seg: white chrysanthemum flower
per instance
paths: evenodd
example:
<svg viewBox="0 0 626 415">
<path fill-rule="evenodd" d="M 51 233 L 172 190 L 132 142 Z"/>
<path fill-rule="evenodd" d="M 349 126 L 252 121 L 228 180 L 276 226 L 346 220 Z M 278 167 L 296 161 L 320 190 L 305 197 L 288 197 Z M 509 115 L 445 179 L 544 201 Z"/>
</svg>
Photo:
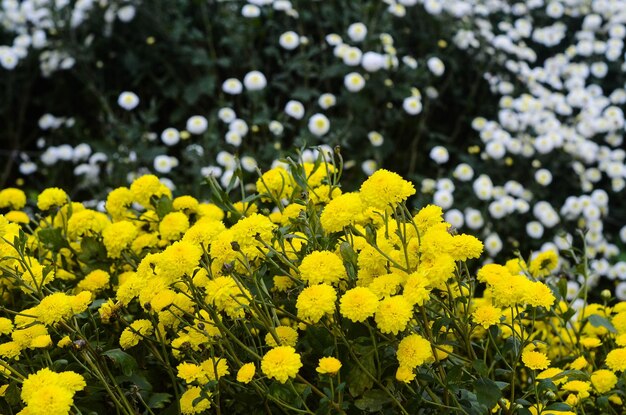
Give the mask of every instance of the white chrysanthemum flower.
<svg viewBox="0 0 626 415">
<path fill-rule="evenodd" d="M 161 133 L 161 140 L 165 145 L 170 146 L 176 145 L 180 140 L 180 134 L 178 130 L 174 128 L 171 127 L 166 129 Z"/>
<path fill-rule="evenodd" d="M 502 240 L 497 233 L 492 233 L 484 240 L 484 244 L 485 248 L 490 256 L 495 256 L 502 250 L 503 246 Z"/>
<path fill-rule="evenodd" d="M 410 115 L 417 115 L 421 113 L 423 108 L 420 96 L 412 96 L 404 99 L 403 102 L 403 107 L 404 111 Z"/>
<path fill-rule="evenodd" d="M 445 147 L 441 146 L 436 146 L 431 149 L 429 156 L 435 163 L 440 164 L 445 164 L 449 159 L 449 155 L 448 151 Z"/>
<path fill-rule="evenodd" d="M 465 222 L 468 228 L 475 230 L 482 228 L 484 225 L 484 220 L 480 211 L 472 208 L 467 208 L 465 211 Z"/>
<path fill-rule="evenodd" d="M 37 171 L 37 165 L 31 161 L 24 161 L 26 162 L 22 162 L 19 166 L 19 169 L 20 173 L 24 175 L 28 175 L 32 174 Z"/>
<path fill-rule="evenodd" d="M 531 238 L 535 239 L 539 239 L 543 236 L 544 232 L 544 228 L 542 224 L 540 222 L 536 221 L 531 221 L 526 224 L 526 232 Z"/>
<path fill-rule="evenodd" d="M 331 46 L 335 46 L 339 45 L 343 43 L 343 41 L 340 35 L 333 33 L 326 35 L 325 39 L 327 43 Z"/>
<path fill-rule="evenodd" d="M 81 143 L 76 146 L 73 151 L 73 161 L 76 162 L 81 161 L 86 159 L 91 155 L 92 151 L 92 149 L 90 145 L 86 143 Z"/>
<path fill-rule="evenodd" d="M 552 175 L 550 171 L 546 169 L 540 169 L 535 172 L 535 178 L 536 182 L 542 186 L 548 186 L 552 181 Z"/>
<path fill-rule="evenodd" d="M 220 181 L 221 185 L 225 188 L 229 186 L 236 187 L 239 185 L 239 178 L 234 175 L 235 174 L 234 170 L 225 170 L 222 175 L 220 179 Z"/>
<path fill-rule="evenodd" d="M 341 52 L 341 57 L 345 65 L 350 66 L 356 66 L 360 64 L 363 55 L 361 50 L 356 47 L 348 47 Z"/>
<path fill-rule="evenodd" d="M 385 67 L 386 63 L 386 59 L 384 55 L 374 52 L 369 51 L 362 55 L 361 64 L 364 69 L 369 72 L 376 72 L 381 69 Z"/>
<path fill-rule="evenodd" d="M 128 5 L 121 7 L 117 12 L 117 16 L 119 20 L 125 23 L 127 23 L 133 20 L 136 14 L 136 10 L 134 6 L 132 5 Z"/>
<path fill-rule="evenodd" d="M 154 158 L 153 165 L 155 171 L 162 174 L 166 174 L 171 172 L 173 165 L 172 161 L 170 157 L 166 155 L 159 155 Z"/>
<path fill-rule="evenodd" d="M 252 91 L 257 91 L 261 90 L 265 88 L 267 84 L 267 80 L 264 74 L 259 71 L 251 71 L 245 75 L 243 82 L 247 90 Z"/>
<path fill-rule="evenodd" d="M 237 95 L 241 93 L 243 89 L 242 83 L 237 79 L 235 78 L 230 78 L 226 80 L 223 82 L 222 87 L 223 92 L 224 92 L 231 95 Z"/>
<path fill-rule="evenodd" d="M 205 177 L 217 177 L 221 176 L 222 172 L 221 168 L 217 166 L 205 166 L 207 167 L 202 167 L 200 171 L 202 176 Z"/>
<path fill-rule="evenodd" d="M 362 23 L 359 22 L 351 24 L 348 28 L 347 33 L 351 40 L 355 42 L 360 42 L 364 40 L 368 32 L 367 27 Z"/>
<path fill-rule="evenodd" d="M 336 96 L 330 93 L 325 93 L 320 96 L 318 100 L 318 104 L 321 108 L 325 110 L 330 108 L 336 105 Z"/>
<path fill-rule="evenodd" d="M 315 114 L 309 119 L 308 126 L 309 131 L 314 135 L 318 137 L 325 135 L 329 131 L 330 127 L 330 122 L 328 118 L 322 114 L 319 113 Z"/>
<path fill-rule="evenodd" d="M 117 102 L 120 107 L 128 111 L 130 111 L 137 107 L 140 101 L 138 96 L 134 93 L 129 91 L 123 91 L 119 96 Z"/>
<path fill-rule="evenodd" d="M 453 172 L 453 177 L 454 177 L 459 180 L 465 182 L 471 180 L 474 176 L 474 171 L 470 165 L 465 163 L 459 163 L 461 164 L 457 165 Z"/>
<path fill-rule="evenodd" d="M 622 282 L 618 284 L 617 284 L 615 288 L 615 295 L 618 300 L 622 301 L 626 301 L 626 282 Z"/>
<path fill-rule="evenodd" d="M 287 50 L 293 50 L 299 46 L 300 42 L 300 37 L 296 32 L 292 31 L 288 31 L 284 33 L 279 37 L 279 42 L 280 46 Z"/>
<path fill-rule="evenodd" d="M 8 70 L 12 70 L 16 67 L 19 62 L 19 58 L 13 49 L 5 47 L 5 48 L 0 47 L 0 64 L 3 68 Z"/>
<path fill-rule="evenodd" d="M 454 227 L 458 229 L 462 228 L 464 225 L 464 218 L 463 214 L 460 210 L 456 209 L 451 209 L 444 213 L 444 220 L 448 223 Z"/>
<path fill-rule="evenodd" d="M 241 165 L 244 170 L 250 172 L 254 172 L 258 166 L 258 164 L 256 160 L 252 157 L 248 156 L 245 156 L 241 158 Z"/>
<path fill-rule="evenodd" d="M 220 108 L 218 112 L 218 118 L 223 122 L 227 124 L 229 124 L 236 119 L 236 115 L 235 111 L 231 108 L 227 107 Z"/>
<path fill-rule="evenodd" d="M 506 148 L 504 144 L 499 141 L 493 140 L 486 144 L 485 153 L 495 160 L 499 160 L 503 158 L 506 153 Z"/>
<path fill-rule="evenodd" d="M 365 80 L 362 75 L 356 72 L 351 72 L 344 77 L 344 86 L 351 92 L 359 92 L 364 88 L 365 84 Z"/>
<path fill-rule="evenodd" d="M 217 154 L 216 159 L 217 163 L 224 167 L 224 168 L 228 170 L 232 170 L 236 168 L 236 160 L 234 155 L 225 151 L 221 151 Z"/>
<path fill-rule="evenodd" d="M 300 120 L 304 117 L 305 111 L 304 105 L 300 101 L 294 100 L 289 100 L 285 106 L 284 110 L 287 115 L 298 120 Z"/>
<path fill-rule="evenodd" d="M 368 139 L 372 145 L 372 146 L 377 147 L 381 146 L 384 142 L 384 137 L 379 132 L 375 131 L 372 131 L 367 134 Z"/>
<path fill-rule="evenodd" d="M 270 131 L 274 136 L 278 136 L 282 134 L 284 130 L 284 129 L 283 125 L 279 122 L 275 120 L 271 120 L 268 126 L 268 127 Z"/>
<path fill-rule="evenodd" d="M 242 7 L 241 13 L 243 17 L 250 18 L 255 18 L 260 16 L 261 12 L 260 8 L 258 6 L 251 4 L 247 4 Z"/>
<path fill-rule="evenodd" d="M 368 176 L 372 175 L 378 168 L 378 166 L 375 160 L 366 160 L 362 163 L 361 167 L 364 173 Z"/>
<path fill-rule="evenodd" d="M 234 131 L 238 133 L 241 137 L 245 137 L 248 134 L 249 128 L 247 124 L 244 120 L 240 119 L 234 119 L 229 125 L 229 131 Z"/>
<path fill-rule="evenodd" d="M 207 120 L 204 116 L 198 115 L 190 117 L 187 121 L 186 126 L 186 130 L 193 134 L 198 135 L 203 134 L 207 130 L 208 124 Z"/>
<path fill-rule="evenodd" d="M 443 75 L 445 71 L 445 66 L 443 62 L 440 58 L 436 57 L 432 57 L 427 60 L 427 66 L 428 68 L 434 75 L 438 77 Z"/>
<path fill-rule="evenodd" d="M 433 203 L 439 206 L 445 210 L 449 209 L 452 205 L 454 201 L 454 197 L 453 197 L 452 193 L 446 190 L 439 190 L 434 193 L 433 198 Z"/>
<path fill-rule="evenodd" d="M 225 136 L 225 141 L 229 144 L 238 147 L 241 145 L 242 141 L 242 136 L 237 132 L 233 130 L 231 130 L 227 132 Z"/>
</svg>

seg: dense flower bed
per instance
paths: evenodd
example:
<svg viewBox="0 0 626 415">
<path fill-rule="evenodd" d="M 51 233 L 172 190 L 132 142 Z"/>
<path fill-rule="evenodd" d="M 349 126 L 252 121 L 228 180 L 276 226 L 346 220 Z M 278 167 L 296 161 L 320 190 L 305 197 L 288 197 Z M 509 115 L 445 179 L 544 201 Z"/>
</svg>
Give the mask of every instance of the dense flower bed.
<svg viewBox="0 0 626 415">
<path fill-rule="evenodd" d="M 3 412 L 24 414 L 113 413 L 251 413 L 477 413 L 527 414 L 622 413 L 626 364 L 626 302 L 614 303 L 609 292 L 602 292 L 602 303 L 589 303 L 587 288 L 574 290 L 556 270 L 590 278 L 585 253 L 571 248 L 567 262 L 553 251 L 472 269 L 471 262 L 484 252 L 480 239 L 459 232 L 443 220 L 442 209 L 431 204 L 413 212 L 406 203 L 416 192 L 413 184 L 388 170 L 379 170 L 364 181 L 357 192 L 343 193 L 339 185 L 344 166 L 321 156 L 312 163 L 287 162 L 260 175 L 253 194 L 239 187 L 241 201 L 234 204 L 215 179 L 211 180 L 211 204 L 188 195 L 176 197 L 156 176 L 146 175 L 108 193 L 105 214 L 70 200 L 64 189 L 48 188 L 37 196 L 38 213 L 30 217 L 22 211 L 28 198 L 14 188 L 0 220 L 0 262 L 3 303 L 0 320 Z"/>
</svg>

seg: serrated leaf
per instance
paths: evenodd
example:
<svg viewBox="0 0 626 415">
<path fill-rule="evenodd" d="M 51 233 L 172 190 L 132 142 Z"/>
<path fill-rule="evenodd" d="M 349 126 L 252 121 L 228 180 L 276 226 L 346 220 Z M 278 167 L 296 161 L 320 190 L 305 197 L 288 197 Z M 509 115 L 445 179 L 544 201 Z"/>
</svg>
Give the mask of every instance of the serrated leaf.
<svg viewBox="0 0 626 415">
<path fill-rule="evenodd" d="M 171 199 L 165 196 L 163 196 L 157 200 L 153 202 L 156 212 L 160 220 L 173 210 L 173 203 Z"/>
<path fill-rule="evenodd" d="M 54 252 L 58 252 L 61 248 L 69 246 L 62 234 L 62 230 L 59 228 L 47 228 L 39 230 L 38 235 L 39 239 L 44 246 L 50 250 Z"/>
<path fill-rule="evenodd" d="M 138 367 L 136 360 L 132 356 L 118 348 L 106 351 L 101 354 L 111 359 L 115 365 L 121 369 L 123 374 L 127 376 L 131 376 Z"/>
<path fill-rule="evenodd" d="M 382 410 L 384 405 L 390 401 L 389 396 L 385 392 L 376 389 L 372 389 L 365 392 L 362 397 L 354 401 L 354 405 L 359 409 L 363 411 L 370 412 L 377 412 Z"/>
<path fill-rule="evenodd" d="M 477 399 L 479 403 L 490 409 L 497 405 L 498 400 L 502 397 L 502 393 L 500 389 L 496 383 L 488 378 L 482 377 L 474 383 L 474 387 L 476 394 Z"/>
<path fill-rule="evenodd" d="M 604 327 L 612 333 L 616 333 L 617 331 L 610 321 L 607 319 L 601 316 L 596 314 L 593 314 L 588 317 L 589 322 L 592 326 L 597 327 Z"/>
<path fill-rule="evenodd" d="M 167 393 L 156 393 L 151 395 L 147 402 L 149 407 L 152 408 L 156 408 L 160 409 L 165 407 L 165 405 L 171 401 L 171 395 Z"/>
</svg>

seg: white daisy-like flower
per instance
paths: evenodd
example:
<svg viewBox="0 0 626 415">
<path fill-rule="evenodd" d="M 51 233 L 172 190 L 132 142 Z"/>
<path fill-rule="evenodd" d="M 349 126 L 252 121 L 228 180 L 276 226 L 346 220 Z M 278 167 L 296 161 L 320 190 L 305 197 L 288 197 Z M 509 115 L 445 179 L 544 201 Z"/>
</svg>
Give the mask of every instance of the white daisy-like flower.
<svg viewBox="0 0 626 415">
<path fill-rule="evenodd" d="M 336 96 L 330 93 L 323 93 L 318 99 L 318 104 L 321 108 L 325 110 L 330 108 L 336 105 Z"/>
<path fill-rule="evenodd" d="M 299 46 L 300 42 L 300 37 L 295 31 L 289 31 L 282 34 L 279 38 L 279 42 L 280 46 L 287 50 L 294 50 Z"/>
<path fill-rule="evenodd" d="M 186 130 L 193 134 L 198 135 L 203 134 L 207 130 L 208 124 L 207 120 L 204 116 L 198 115 L 190 117 L 187 121 L 186 126 Z"/>
<path fill-rule="evenodd" d="M 344 77 L 344 86 L 351 92 L 359 92 L 364 88 L 365 84 L 365 80 L 362 75 L 356 72 L 351 72 Z"/>
<path fill-rule="evenodd" d="M 258 6 L 251 4 L 247 4 L 242 7 L 241 13 L 243 17 L 250 18 L 255 18 L 260 16 L 261 12 L 260 8 Z"/>
<path fill-rule="evenodd" d="M 284 111 L 287 115 L 298 120 L 302 119 L 304 117 L 305 111 L 304 105 L 299 101 L 295 100 L 291 100 L 286 103 Z"/>
<path fill-rule="evenodd" d="M 423 108 L 422 103 L 420 97 L 416 96 L 412 96 L 404 99 L 403 102 L 403 107 L 404 111 L 410 115 L 417 115 L 421 113 Z"/>
<path fill-rule="evenodd" d="M 328 118 L 322 114 L 319 113 L 315 114 L 309 119 L 308 126 L 309 131 L 314 135 L 318 137 L 325 135 L 329 131 L 330 127 L 330 122 Z"/>
<path fill-rule="evenodd" d="M 245 75 L 243 82 L 247 90 L 252 91 L 257 91 L 261 90 L 265 88 L 267 84 L 267 80 L 264 74 L 259 71 L 251 71 Z"/>
<path fill-rule="evenodd" d="M 220 108 L 218 112 L 218 118 L 223 122 L 229 124 L 234 120 L 236 119 L 236 115 L 235 111 L 231 108 L 227 107 Z"/>
<path fill-rule="evenodd" d="M 117 102 L 120 107 L 128 111 L 132 110 L 138 106 L 140 101 L 139 97 L 135 93 L 128 91 L 123 91 L 119 96 Z"/>
<path fill-rule="evenodd" d="M 170 157 L 166 155 L 159 155 L 154 158 L 153 165 L 155 171 L 159 173 L 164 174 L 170 173 L 172 169 L 173 165 L 172 161 Z"/>
<path fill-rule="evenodd" d="M 161 134 L 161 140 L 165 145 L 170 146 L 176 145 L 180 140 L 180 134 L 178 130 L 172 127 L 165 129 Z"/>
<path fill-rule="evenodd" d="M 242 83 L 239 80 L 235 78 L 230 78 L 226 80 L 225 80 L 223 84 L 222 85 L 222 90 L 226 93 L 232 95 L 237 95 L 241 93 L 243 89 Z"/>
<path fill-rule="evenodd" d="M 445 66 L 441 59 L 437 57 L 432 57 L 427 60 L 427 66 L 428 68 L 434 75 L 438 77 L 443 75 L 445 71 Z"/>
<path fill-rule="evenodd" d="M 351 24 L 348 28 L 347 33 L 351 40 L 355 42 L 362 42 L 367 35 L 368 31 L 366 26 L 360 22 Z"/>
<path fill-rule="evenodd" d="M 375 131 L 372 131 L 367 134 L 368 139 L 372 145 L 372 146 L 377 147 L 381 146 L 384 142 L 384 137 L 379 132 Z"/>
<path fill-rule="evenodd" d="M 241 145 L 242 141 L 242 136 L 237 132 L 233 130 L 231 130 L 227 132 L 225 136 L 225 141 L 229 144 L 238 147 Z"/>
<path fill-rule="evenodd" d="M 368 176 L 372 175 L 378 168 L 378 165 L 375 160 L 368 159 L 370 160 L 365 160 L 361 165 L 361 167 L 364 173 Z"/>
<path fill-rule="evenodd" d="M 438 164 L 445 164 L 449 159 L 449 155 L 448 151 L 445 147 L 441 146 L 436 146 L 434 147 L 433 147 L 429 154 L 430 158 Z"/>
</svg>

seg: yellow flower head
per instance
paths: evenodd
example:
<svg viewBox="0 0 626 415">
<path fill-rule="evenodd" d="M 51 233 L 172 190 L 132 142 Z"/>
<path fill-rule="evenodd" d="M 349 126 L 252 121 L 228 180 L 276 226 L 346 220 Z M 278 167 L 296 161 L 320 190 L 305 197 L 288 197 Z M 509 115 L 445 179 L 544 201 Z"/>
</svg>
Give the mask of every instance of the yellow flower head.
<svg viewBox="0 0 626 415">
<path fill-rule="evenodd" d="M 44 211 L 48 210 L 53 207 L 60 207 L 68 203 L 69 199 L 67 194 L 64 190 L 57 188 L 46 188 L 43 192 L 39 194 L 38 198 L 37 205 L 40 210 Z"/>
<path fill-rule="evenodd" d="M 324 315 L 329 315 L 333 313 L 335 309 L 335 303 L 337 299 L 337 295 L 332 286 L 325 284 L 320 284 L 308 287 L 303 290 L 298 297 L 296 304 L 296 307 L 298 311 L 298 317 L 311 322 L 314 323 L 318 322 Z"/>
<path fill-rule="evenodd" d="M 254 363 L 247 363 L 243 365 L 242 365 L 240 369 L 238 370 L 236 378 L 238 382 L 246 384 L 250 382 L 254 376 L 256 371 L 256 367 L 255 367 Z"/>
<path fill-rule="evenodd" d="M 285 383 L 289 378 L 295 378 L 302 365 L 299 353 L 298 355 L 294 348 L 289 346 L 279 346 L 268 351 L 264 356 L 261 363 L 261 368 L 264 374 L 270 378 L 275 379 L 281 383 Z"/>
<path fill-rule="evenodd" d="M 375 314 L 379 304 L 378 297 L 372 291 L 365 287 L 357 287 L 347 291 L 341 298 L 340 303 L 340 311 L 343 316 L 354 322 L 362 322 Z"/>
<path fill-rule="evenodd" d="M 333 357 L 322 357 L 319 361 L 316 371 L 321 374 L 325 374 L 334 375 L 339 371 L 342 366 L 341 362 L 337 359 Z"/>
<path fill-rule="evenodd" d="M 397 174 L 384 169 L 380 169 L 370 176 L 362 185 L 360 189 L 360 193 L 361 199 L 367 207 L 373 207 L 379 209 L 384 209 L 397 206 L 400 202 L 404 201 L 409 197 L 415 194 L 415 189 L 412 183 L 405 180 Z"/>
<path fill-rule="evenodd" d="M 402 339 L 398 347 L 397 356 L 398 361 L 401 367 L 407 367 L 405 368 L 413 369 L 425 363 L 434 359 L 431 345 L 429 341 L 417 334 L 412 334 Z"/>
</svg>

